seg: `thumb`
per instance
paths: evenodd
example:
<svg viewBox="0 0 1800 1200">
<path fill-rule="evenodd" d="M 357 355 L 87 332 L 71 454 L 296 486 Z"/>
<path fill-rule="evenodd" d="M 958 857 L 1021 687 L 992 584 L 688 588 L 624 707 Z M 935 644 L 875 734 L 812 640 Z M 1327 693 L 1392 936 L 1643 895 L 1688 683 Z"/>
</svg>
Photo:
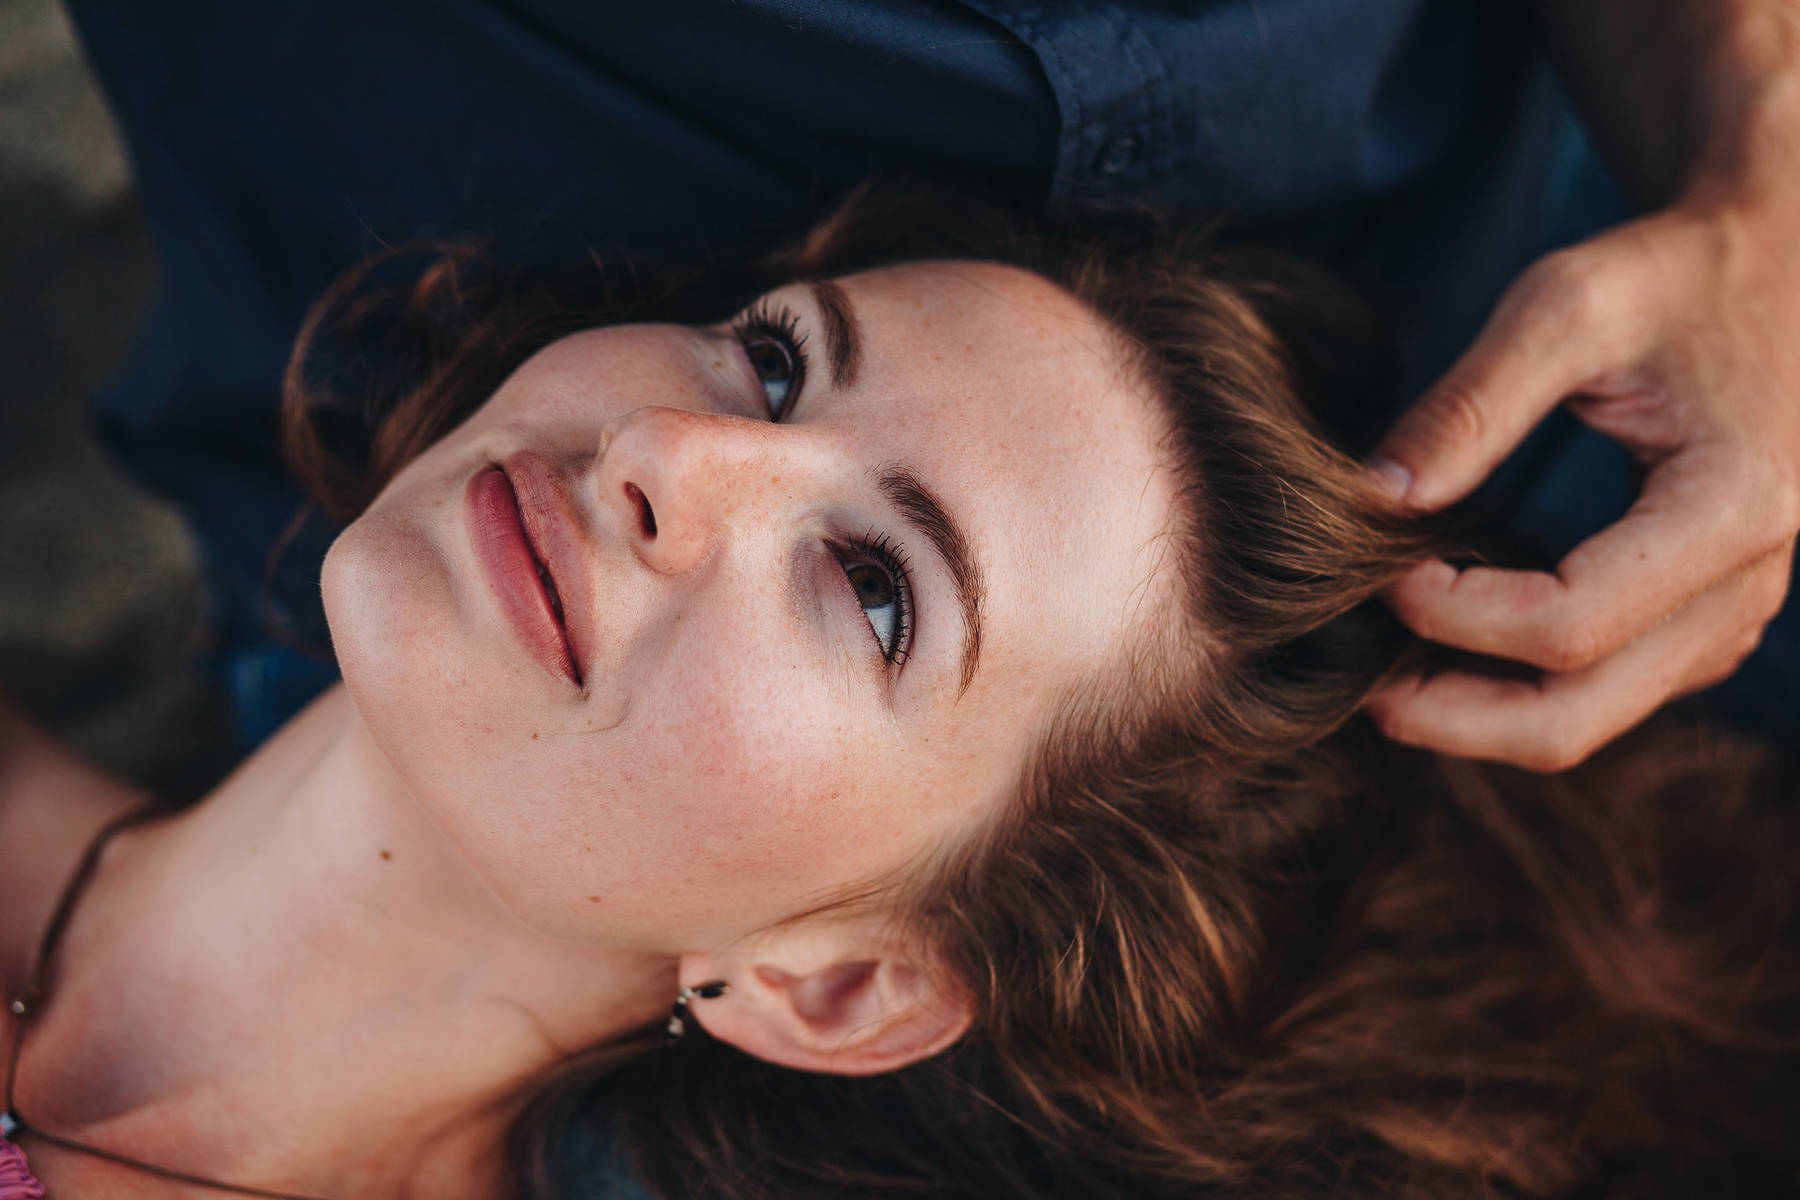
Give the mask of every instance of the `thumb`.
<svg viewBox="0 0 1800 1200">
<path fill-rule="evenodd" d="M 1554 258 L 1520 279 L 1504 296 L 1475 342 L 1444 376 L 1404 414 L 1371 455 L 1366 467 L 1377 486 L 1413 508 L 1435 510 L 1461 499 L 1473 491 L 1547 413 L 1602 369 L 1592 360 L 1595 341 L 1590 321 L 1574 319 L 1584 305 L 1574 302 L 1547 268 Z"/>
</svg>

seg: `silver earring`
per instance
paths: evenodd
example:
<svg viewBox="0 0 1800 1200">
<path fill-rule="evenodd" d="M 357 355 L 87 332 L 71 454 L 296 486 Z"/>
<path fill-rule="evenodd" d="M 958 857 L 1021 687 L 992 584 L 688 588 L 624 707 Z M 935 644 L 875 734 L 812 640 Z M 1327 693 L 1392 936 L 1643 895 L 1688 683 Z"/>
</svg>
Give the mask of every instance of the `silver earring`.
<svg viewBox="0 0 1800 1200">
<path fill-rule="evenodd" d="M 672 1041 L 681 1038 L 685 1032 L 689 1004 L 692 999 L 713 999 L 725 995 L 730 988 L 726 981 L 712 981 L 695 986 L 682 986 L 673 1004 L 666 1028 L 667 1037 Z"/>
</svg>

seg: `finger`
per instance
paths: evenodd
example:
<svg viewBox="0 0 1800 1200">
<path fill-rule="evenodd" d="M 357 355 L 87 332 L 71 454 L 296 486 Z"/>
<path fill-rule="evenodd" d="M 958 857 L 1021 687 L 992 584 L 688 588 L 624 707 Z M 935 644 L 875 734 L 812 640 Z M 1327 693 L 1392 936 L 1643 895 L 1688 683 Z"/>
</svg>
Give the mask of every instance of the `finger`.
<svg viewBox="0 0 1800 1200">
<path fill-rule="evenodd" d="M 1579 248 L 1543 259 L 1509 288 L 1475 341 L 1454 366 L 1398 421 L 1369 461 L 1372 476 L 1397 498 L 1414 507 L 1434 510 L 1468 495 L 1552 408 L 1595 378 L 1625 364 L 1630 346 L 1622 343 L 1620 322 L 1606 320 L 1608 285 L 1601 269 L 1609 260 Z"/>
<path fill-rule="evenodd" d="M 1671 695 L 1671 700 L 1722 683 L 1757 650 L 1769 625 L 1784 608 L 1792 578 L 1795 547 L 1789 543 L 1744 575 L 1741 612 L 1735 637 L 1728 631 L 1722 642 L 1724 649 L 1709 666 L 1704 663 L 1689 674 L 1688 680 Z"/>
<path fill-rule="evenodd" d="M 1458 570 L 1438 560 L 1421 565 L 1388 591 L 1387 601 L 1404 623 L 1427 640 L 1558 671 L 1578 670 L 1612 654 L 1698 594 L 1792 542 L 1783 514 L 1771 510 L 1773 491 L 1747 482 L 1746 472 L 1699 454 L 1669 460 L 1652 472 L 1637 503 L 1620 520 L 1574 548 L 1551 573 L 1476 566 Z"/>
<path fill-rule="evenodd" d="M 1504 761 L 1544 772 L 1572 767 L 1671 698 L 1722 680 L 1752 651 L 1785 590 L 1790 554 L 1773 555 L 1756 569 L 1698 597 L 1671 618 L 1609 658 L 1584 669 L 1523 680 L 1456 671 L 1406 677 L 1370 699 L 1365 708 L 1389 737 L 1401 742 L 1458 756 Z"/>
</svg>

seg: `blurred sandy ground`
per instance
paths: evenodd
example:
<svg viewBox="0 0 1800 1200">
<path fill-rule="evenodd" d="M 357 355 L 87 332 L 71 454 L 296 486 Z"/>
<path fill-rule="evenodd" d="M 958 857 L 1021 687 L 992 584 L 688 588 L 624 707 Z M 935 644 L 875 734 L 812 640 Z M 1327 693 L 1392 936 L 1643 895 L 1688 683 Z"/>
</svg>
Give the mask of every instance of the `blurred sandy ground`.
<svg viewBox="0 0 1800 1200">
<path fill-rule="evenodd" d="M 148 311 L 157 267 L 120 143 L 66 19 L 54 0 L 0 0 L 0 687 L 70 745 L 94 760 L 162 791 L 189 791 L 215 773 L 229 734 L 222 697 L 197 669 L 207 632 L 194 543 L 174 512 L 129 483 L 98 445 L 88 426 L 88 401 L 123 365 Z"/>
</svg>

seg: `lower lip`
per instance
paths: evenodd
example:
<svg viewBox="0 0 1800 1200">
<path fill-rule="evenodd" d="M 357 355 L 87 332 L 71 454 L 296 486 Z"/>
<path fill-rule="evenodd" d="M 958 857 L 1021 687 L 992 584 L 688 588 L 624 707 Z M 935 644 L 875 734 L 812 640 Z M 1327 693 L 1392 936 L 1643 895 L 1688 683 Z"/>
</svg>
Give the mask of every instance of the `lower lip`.
<svg viewBox="0 0 1800 1200">
<path fill-rule="evenodd" d="M 465 513 L 472 547 L 505 614 L 525 647 L 552 673 L 579 686 L 567 637 L 555 618 L 523 528 L 513 487 L 500 468 L 488 468 L 473 477 L 465 493 Z"/>
</svg>

